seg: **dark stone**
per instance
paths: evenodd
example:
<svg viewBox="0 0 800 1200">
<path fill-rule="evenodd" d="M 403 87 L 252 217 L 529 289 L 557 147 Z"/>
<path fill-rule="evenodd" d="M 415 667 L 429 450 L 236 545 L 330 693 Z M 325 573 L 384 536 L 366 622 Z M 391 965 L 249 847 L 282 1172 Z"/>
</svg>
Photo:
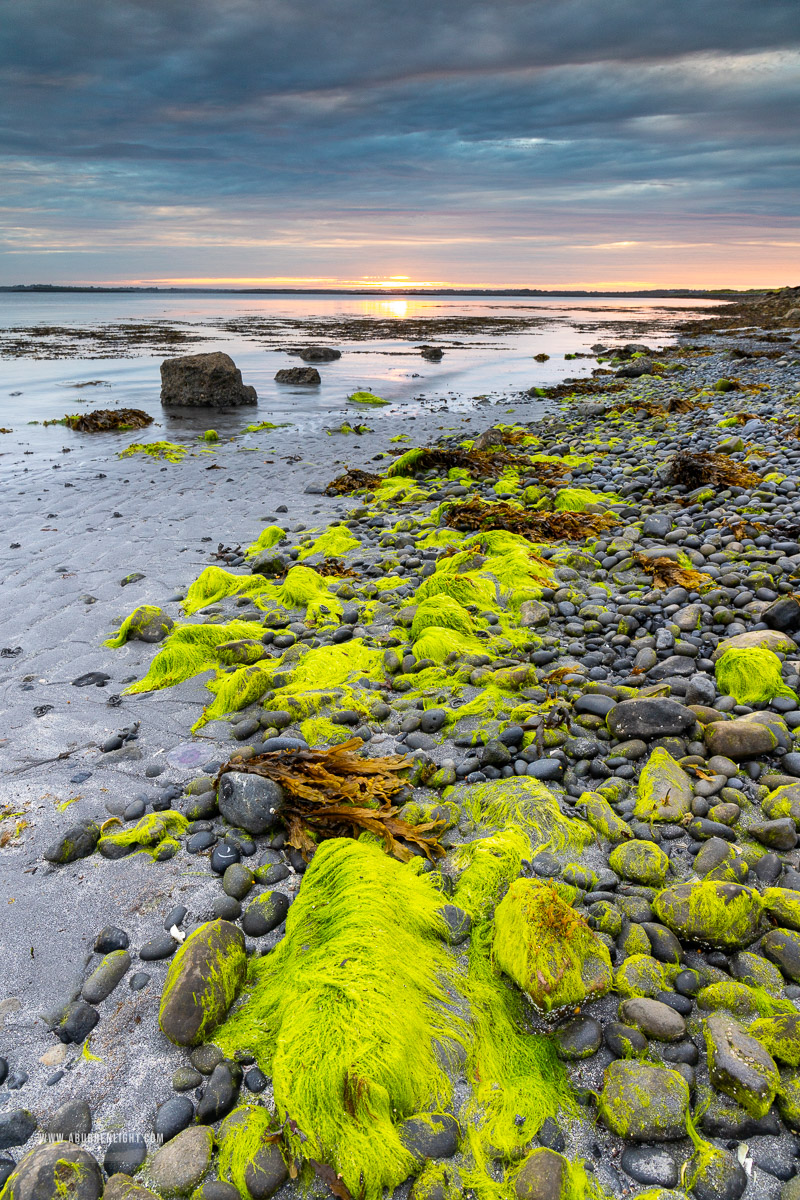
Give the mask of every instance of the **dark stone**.
<svg viewBox="0 0 800 1200">
<path fill-rule="evenodd" d="M 617 1022 L 610 1022 L 605 1027 L 603 1032 L 605 1044 L 615 1057 L 624 1059 L 643 1056 L 647 1052 L 648 1046 L 647 1038 L 636 1028 Z"/>
<path fill-rule="evenodd" d="M 794 597 L 786 596 L 778 599 L 763 611 L 760 618 L 768 628 L 789 633 L 796 630 L 800 630 L 800 604 Z"/>
<path fill-rule="evenodd" d="M 89 1106 L 85 1101 L 70 1099 L 56 1109 L 52 1116 L 46 1124 L 46 1132 L 50 1135 L 57 1135 L 63 1140 L 77 1140 L 89 1134 L 92 1128 L 92 1118 Z"/>
<path fill-rule="evenodd" d="M 451 1114 L 439 1113 L 424 1117 L 411 1117 L 404 1121 L 400 1129 L 400 1138 L 407 1150 L 418 1160 L 450 1158 L 457 1152 L 461 1134 L 458 1122 Z"/>
<path fill-rule="evenodd" d="M 319 371 L 312 367 L 294 367 L 279 369 L 274 377 L 276 382 L 284 384 L 295 385 L 321 385 L 321 379 Z"/>
<path fill-rule="evenodd" d="M 268 1083 L 268 1079 L 258 1067 L 252 1067 L 244 1076 L 244 1084 L 248 1091 L 257 1094 L 265 1090 Z"/>
<path fill-rule="evenodd" d="M 154 1132 L 166 1142 L 170 1140 L 191 1124 L 194 1116 L 194 1106 L 191 1100 L 186 1096 L 177 1096 L 171 1098 L 158 1108 L 154 1122 Z"/>
<path fill-rule="evenodd" d="M 155 961 L 164 959 L 172 956 L 178 948 L 178 943 L 169 933 L 161 934 L 147 942 L 139 951 L 139 958 L 144 961 Z"/>
<path fill-rule="evenodd" d="M 241 373 L 228 354 L 218 351 L 163 360 L 161 367 L 161 403 L 166 407 L 224 407 L 257 404 L 257 395 L 255 389 L 243 384 Z"/>
<path fill-rule="evenodd" d="M 666 1188 L 676 1187 L 679 1180 L 679 1170 L 677 1162 L 667 1148 L 660 1146 L 638 1145 L 625 1147 L 620 1164 L 623 1170 L 638 1183 L 646 1185 L 659 1185 Z"/>
<path fill-rule="evenodd" d="M 446 939 L 450 945 L 459 945 L 469 936 L 471 927 L 471 919 L 468 913 L 459 907 L 452 904 L 445 904 L 440 911 L 447 927 Z"/>
<path fill-rule="evenodd" d="M 212 852 L 210 863 L 211 870 L 218 875 L 223 875 L 229 866 L 239 862 L 241 857 L 241 852 L 237 847 L 226 841 L 217 845 Z"/>
<path fill-rule="evenodd" d="M 0 1113 L 0 1151 L 25 1144 L 35 1131 L 38 1123 L 32 1113 L 25 1109 L 16 1109 Z"/>
<path fill-rule="evenodd" d="M 245 1185 L 252 1200 L 266 1200 L 278 1190 L 288 1178 L 288 1170 L 278 1145 L 268 1143 L 260 1147 L 245 1168 Z"/>
<path fill-rule="evenodd" d="M 615 707 L 617 703 L 614 699 L 598 694 L 586 694 L 579 697 L 573 705 L 575 713 L 586 714 L 605 717 Z"/>
<path fill-rule="evenodd" d="M 560 1153 L 563 1152 L 566 1146 L 566 1139 L 561 1129 L 557 1123 L 552 1117 L 547 1117 L 543 1123 L 537 1136 L 541 1145 Z"/>
<path fill-rule="evenodd" d="M 225 921 L 216 920 L 203 925 L 189 937 L 171 966 L 162 998 L 159 1019 L 161 1031 L 176 1045 L 193 1045 L 203 1040 L 205 1033 L 224 1017 L 245 977 L 246 961 L 244 938 L 240 929 Z"/>
<path fill-rule="evenodd" d="M 99 1013 L 92 1007 L 83 1001 L 72 1001 L 66 1007 L 60 1020 L 53 1030 L 63 1044 L 81 1044 L 99 1021 Z"/>
<path fill-rule="evenodd" d="M 579 1014 L 556 1028 L 553 1035 L 557 1053 L 560 1058 L 571 1061 L 588 1058 L 598 1051 L 602 1042 L 603 1032 L 601 1025 L 593 1017 Z"/>
<path fill-rule="evenodd" d="M 748 1176 L 736 1157 L 733 1153 L 717 1148 L 713 1157 L 707 1158 L 698 1151 L 687 1164 L 687 1175 L 694 1180 L 692 1187 L 693 1200 L 740 1200 L 747 1186 Z"/>
<path fill-rule="evenodd" d="M 238 1064 L 225 1060 L 215 1067 L 210 1077 L 202 1098 L 197 1105 L 196 1117 L 198 1124 L 213 1124 L 228 1114 L 235 1105 L 242 1079 L 242 1072 Z"/>
<path fill-rule="evenodd" d="M 569 1177 L 569 1164 L 566 1158 L 549 1148 L 540 1148 L 531 1152 L 525 1160 L 514 1182 L 514 1190 L 518 1200 L 561 1200 L 566 1193 Z"/>
<path fill-rule="evenodd" d="M 295 352 L 304 362 L 327 362 L 337 360 L 341 358 L 341 351 L 330 347 L 311 345 L 299 349 Z"/>
<path fill-rule="evenodd" d="M 242 919 L 242 928 L 247 935 L 253 937 L 259 937 L 263 936 L 283 923 L 290 907 L 288 898 L 281 893 L 273 891 L 263 893 L 252 901 L 248 906 Z"/>
<path fill-rule="evenodd" d="M 125 950 L 116 950 L 107 955 L 95 970 L 83 984 L 82 993 L 82 998 L 90 1004 L 98 1004 L 107 998 L 121 981 L 131 964 L 130 954 Z"/>
<path fill-rule="evenodd" d="M 100 1166 L 91 1154 L 71 1142 L 47 1142 L 34 1148 L 22 1159 L 6 1185 L 6 1200 L 99 1200 L 103 1190 L 103 1178 Z M 66 1180 L 64 1163 L 76 1164 L 80 1169 L 75 1171 L 67 1170 L 68 1174 Z"/>
<path fill-rule="evenodd" d="M 798 837 L 795 824 L 790 816 L 751 825 L 748 832 L 762 844 L 773 850 L 786 852 L 795 848 Z"/>
<path fill-rule="evenodd" d="M 261 776 L 239 772 L 226 772 L 221 778 L 218 790 L 218 803 L 221 814 L 233 825 L 257 836 L 265 833 L 275 825 L 278 811 L 283 801 L 283 792 L 279 785 Z"/>
<path fill-rule="evenodd" d="M 66 864 L 89 856 L 95 851 L 100 837 L 100 828 L 95 822 L 87 819 L 68 828 L 66 832 L 49 845 L 45 851 L 43 856 L 47 861 L 58 864 Z"/>
<path fill-rule="evenodd" d="M 767 958 L 781 968 L 785 975 L 795 982 L 800 982 L 800 932 L 775 929 L 766 934 L 762 940 L 761 947 L 762 951 Z"/>
<path fill-rule="evenodd" d="M 102 1163 L 107 1176 L 119 1174 L 130 1176 L 134 1175 L 144 1162 L 147 1156 L 147 1146 L 144 1138 L 136 1137 L 109 1143 Z"/>
<path fill-rule="evenodd" d="M 151 976 L 145 972 L 140 971 L 135 973 L 130 977 L 129 986 L 132 991 L 139 991 L 146 987 L 150 980 Z"/>
<path fill-rule="evenodd" d="M 619 740 L 642 738 L 646 740 L 665 735 L 680 735 L 692 729 L 696 720 L 694 713 L 684 706 L 668 698 L 644 698 L 623 701 L 610 710 L 606 720 L 610 732 Z"/>
<path fill-rule="evenodd" d="M 679 940 L 673 932 L 666 927 L 655 922 L 643 922 L 642 927 L 647 935 L 651 945 L 652 956 L 661 962 L 674 964 L 683 961 L 683 950 Z"/>
</svg>

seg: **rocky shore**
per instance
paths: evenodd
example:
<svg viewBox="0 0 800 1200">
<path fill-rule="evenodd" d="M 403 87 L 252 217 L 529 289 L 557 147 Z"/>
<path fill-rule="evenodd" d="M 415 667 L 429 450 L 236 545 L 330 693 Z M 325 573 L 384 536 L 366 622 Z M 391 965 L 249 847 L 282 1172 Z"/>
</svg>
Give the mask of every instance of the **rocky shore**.
<svg viewBox="0 0 800 1200">
<path fill-rule="evenodd" d="M 656 1200 L 799 1200 L 800 1180 L 800 307 L 789 289 L 762 302 L 722 309 L 674 344 L 597 345 L 593 379 L 536 394 L 546 414 L 532 423 L 524 396 L 443 429 L 441 415 L 347 439 L 348 460 L 333 462 L 330 438 L 308 439 L 295 457 L 286 432 L 265 430 L 257 454 L 232 440 L 158 463 L 145 453 L 94 471 L 59 463 L 59 502 L 51 466 L 21 478 L 3 571 L 10 597 L 3 666 L 2 950 L 5 976 L 0 1004 L 0 1171 L 6 1200 L 298 1197 L 549 1200 L 633 1196 Z"/>
</svg>

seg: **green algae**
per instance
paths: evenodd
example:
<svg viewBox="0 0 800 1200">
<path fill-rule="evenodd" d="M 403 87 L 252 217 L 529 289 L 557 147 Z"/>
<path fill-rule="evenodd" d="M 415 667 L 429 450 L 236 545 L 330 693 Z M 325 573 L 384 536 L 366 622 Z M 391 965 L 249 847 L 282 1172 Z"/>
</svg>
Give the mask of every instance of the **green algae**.
<svg viewBox="0 0 800 1200">
<path fill-rule="evenodd" d="M 762 1016 L 752 1022 L 747 1031 L 750 1036 L 756 1039 L 773 1058 L 792 1067 L 800 1067 L 800 1014 L 794 1009 L 783 1014 Z"/>
<path fill-rule="evenodd" d="M 178 843 L 172 835 L 184 833 L 188 825 L 188 819 L 182 814 L 172 809 L 145 815 L 136 824 L 117 833 L 103 833 L 98 842 L 97 849 L 101 854 L 105 853 L 107 857 L 121 857 L 113 852 L 115 848 L 120 851 L 133 853 L 146 852 L 156 859 L 169 856 L 164 854 L 165 849 L 178 848 Z"/>
<path fill-rule="evenodd" d="M 751 1020 L 756 1017 L 775 1017 L 785 1013 L 793 1014 L 797 1011 L 789 1001 L 777 999 L 762 987 L 733 981 L 719 981 L 707 985 L 698 993 L 697 1000 L 699 1008 L 712 1011 L 726 1011 L 743 1020 Z"/>
<path fill-rule="evenodd" d="M 415 641 L 428 627 L 436 627 L 455 631 L 470 636 L 474 630 L 473 622 L 468 612 L 460 604 L 445 593 L 423 599 L 418 605 L 411 626 L 411 636 Z"/>
<path fill-rule="evenodd" d="M 462 806 L 472 820 L 490 829 L 501 831 L 511 830 L 523 834 L 527 842 L 523 857 L 528 857 L 532 851 L 547 849 L 557 852 L 568 850 L 580 852 L 594 841 L 591 828 L 581 820 L 564 816 L 554 796 L 544 784 L 529 777 L 515 777 L 474 785 L 461 785 L 446 797 Z"/>
<path fill-rule="evenodd" d="M 212 564 L 203 570 L 188 588 L 186 597 L 182 603 L 182 608 L 187 615 L 192 615 L 202 609 L 229 597 L 245 595 L 256 597 L 270 586 L 262 575 L 236 575 Z"/>
<path fill-rule="evenodd" d="M 244 429 L 244 433 L 252 433 L 273 430 L 286 427 L 289 427 L 293 424 L 289 422 L 284 422 L 276 424 L 269 421 L 248 424 Z"/>
<path fill-rule="evenodd" d="M 149 443 L 133 443 L 118 453 L 118 457 L 125 458 L 140 454 L 152 457 L 159 460 L 164 459 L 172 463 L 180 462 L 187 453 L 187 447 L 179 444 L 167 441 L 156 441 Z"/>
<path fill-rule="evenodd" d="M 320 709 L 336 701 L 343 702 L 367 718 L 370 714 L 365 698 L 354 691 L 354 685 L 365 677 L 376 678 L 382 675 L 383 653 L 366 646 L 362 639 L 353 639 L 346 644 L 318 647 L 307 650 L 293 665 L 287 678 L 283 663 L 280 670 L 284 680 L 264 706 L 265 710 L 286 710 L 304 719 L 318 716 Z"/>
<path fill-rule="evenodd" d="M 723 694 L 732 696 L 740 706 L 771 701 L 778 695 L 798 700 L 797 694 L 783 682 L 781 674 L 781 660 L 771 651 L 763 647 L 749 647 L 741 648 L 731 647 L 723 653 L 717 662 L 715 671 L 718 687 Z"/>
<path fill-rule="evenodd" d="M 674 885 L 659 893 L 653 901 L 653 908 L 659 920 L 679 936 L 725 949 L 742 949 L 756 939 L 762 910 L 762 901 L 757 892 L 738 884 L 704 881 L 699 883 Z"/>
<path fill-rule="evenodd" d="M 620 964 L 614 975 L 614 989 L 624 998 L 643 997 L 655 998 L 660 991 L 669 990 L 669 981 L 672 973 L 667 965 L 655 959 L 648 953 L 632 954 Z"/>
<path fill-rule="evenodd" d="M 208 670 L 216 670 L 220 662 L 215 649 L 225 642 L 242 639 L 260 639 L 264 628 L 256 622 L 232 621 L 224 625 L 204 624 L 178 626 L 166 639 L 152 661 L 146 676 L 125 689 L 127 694 L 135 694 L 173 686 Z"/>
<path fill-rule="evenodd" d="M 555 495 L 553 505 L 555 511 L 566 511 L 583 512 L 590 508 L 598 506 L 604 507 L 609 505 L 622 503 L 622 498 L 615 493 L 596 493 L 587 488 L 575 487 L 559 490 Z"/>
<path fill-rule="evenodd" d="M 414 1170 L 414 1159 L 399 1139 L 399 1122 L 414 1113 L 440 1111 L 452 1098 L 452 1086 L 444 1069 L 467 1039 L 467 1026 L 452 1009 L 456 994 L 441 980 L 458 976 L 441 940 L 445 925 L 439 913 L 441 898 L 429 880 L 391 859 L 374 846 L 345 839 L 331 839 L 318 848 L 287 918 L 285 937 L 271 954 L 252 960 L 245 1001 L 215 1033 L 214 1040 L 226 1053 L 248 1050 L 272 1078 L 278 1122 L 292 1118 L 284 1134 L 287 1151 L 299 1161 L 314 1159 L 331 1164 L 352 1193 L 378 1200 L 384 1187 L 394 1188 Z"/>
<path fill-rule="evenodd" d="M 355 404 L 378 407 L 389 405 L 388 401 L 368 391 L 356 391 L 347 397 L 348 401 Z"/>
<path fill-rule="evenodd" d="M 287 538 L 286 532 L 280 527 L 276 525 L 270 525 L 261 531 L 258 537 L 247 549 L 246 553 L 248 557 L 252 557 L 264 550 L 272 549 L 277 545 L 285 541 Z"/>
<path fill-rule="evenodd" d="M 326 556 L 339 557 L 358 547 L 360 543 L 345 526 L 333 526 L 314 540 L 312 545 L 300 551 L 299 558 L 303 560 L 313 554 L 322 554 Z"/>
<path fill-rule="evenodd" d="M 184 942 L 171 961 L 162 992 L 159 1010 L 159 1029 L 174 1044 L 193 1045 L 204 1041 L 225 1016 L 243 984 L 247 969 L 247 960 L 241 931 L 218 918 L 197 927 Z M 195 953 L 202 946 L 202 954 Z"/>
</svg>

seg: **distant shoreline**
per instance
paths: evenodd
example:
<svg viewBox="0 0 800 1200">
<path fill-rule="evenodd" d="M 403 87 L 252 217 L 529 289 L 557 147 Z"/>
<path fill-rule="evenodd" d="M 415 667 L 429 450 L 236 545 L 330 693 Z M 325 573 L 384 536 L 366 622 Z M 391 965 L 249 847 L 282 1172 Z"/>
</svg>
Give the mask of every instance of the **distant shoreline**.
<svg viewBox="0 0 800 1200">
<path fill-rule="evenodd" d="M 35 294 L 140 294 L 251 295 L 289 295 L 293 296 L 316 295 L 351 296 L 451 296 L 455 297 L 466 296 L 491 297 L 508 296 L 553 298 L 564 297 L 597 298 L 702 299 L 732 300 L 763 295 L 774 289 L 734 290 L 665 289 L 616 291 L 573 289 L 546 290 L 542 289 L 482 289 L 478 288 L 444 289 L 394 288 L 390 289 L 272 288 L 223 288 L 94 286 L 34 284 L 30 285 L 0 285 L 0 293 L 20 295 Z"/>
</svg>

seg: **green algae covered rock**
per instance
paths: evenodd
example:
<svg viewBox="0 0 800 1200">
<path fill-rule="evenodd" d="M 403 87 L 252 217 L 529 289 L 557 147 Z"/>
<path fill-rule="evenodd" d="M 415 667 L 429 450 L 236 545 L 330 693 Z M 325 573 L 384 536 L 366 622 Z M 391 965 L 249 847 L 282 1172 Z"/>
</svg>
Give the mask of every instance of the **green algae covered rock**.
<svg viewBox="0 0 800 1200">
<path fill-rule="evenodd" d="M 762 912 L 762 903 L 758 893 L 739 884 L 709 881 L 699 883 L 674 885 L 660 892 L 653 902 L 653 907 L 658 919 L 680 937 L 728 950 L 743 949 L 756 939 Z"/>
<path fill-rule="evenodd" d="M 276 1126 L 268 1109 L 262 1106 L 244 1105 L 237 1108 L 227 1116 L 220 1127 L 218 1169 L 220 1178 L 235 1185 L 243 1200 L 266 1200 L 288 1179 L 288 1171 L 279 1148 L 275 1141 Z"/>
<path fill-rule="evenodd" d="M 795 1067 L 800 1066 L 800 1014 L 796 1011 L 775 1016 L 761 1017 L 753 1022 L 748 1029 L 749 1036 L 757 1040 L 773 1058 L 782 1063 Z"/>
<path fill-rule="evenodd" d="M 796 1070 L 782 1072 L 776 1098 L 779 1113 L 786 1126 L 795 1132 L 800 1132 L 800 1072 Z"/>
<path fill-rule="evenodd" d="M 655 998 L 659 992 L 669 989 L 669 980 L 665 964 L 657 960 L 648 953 L 639 953 L 627 958 L 616 970 L 614 978 L 614 989 L 624 997 L 648 997 Z"/>
<path fill-rule="evenodd" d="M 542 1147 L 533 1150 L 524 1161 L 514 1181 L 514 1191 L 518 1200 L 570 1200 L 574 1193 L 572 1182 L 572 1168 L 570 1163 L 564 1156 L 549 1148 Z"/>
<path fill-rule="evenodd" d="M 749 1035 L 730 1017 L 715 1015 L 706 1019 L 706 1041 L 709 1076 L 712 1084 L 740 1104 L 756 1119 L 763 1117 L 772 1106 L 779 1081 L 778 1069 L 774 1060 L 761 1043 Z"/>
<path fill-rule="evenodd" d="M 689 1104 L 689 1089 L 685 1080 L 677 1071 L 643 1062 L 616 1060 L 606 1069 L 603 1089 L 599 1099 L 598 1114 L 608 1128 L 623 1138 L 640 1141 L 662 1141 L 678 1139 L 686 1135 L 686 1120 Z"/>
<path fill-rule="evenodd" d="M 223 1020 L 244 981 L 247 966 L 244 937 L 241 930 L 227 921 L 215 920 L 199 927 L 185 942 L 172 961 L 164 986 L 159 1015 L 159 1026 L 166 1037 L 176 1045 L 187 1046 L 206 1040 L 211 1031 Z"/>
<path fill-rule="evenodd" d="M 787 1001 L 775 1000 L 759 986 L 749 986 L 742 982 L 720 980 L 702 988 L 697 997 L 698 1006 L 707 1011 L 722 1011 L 731 1013 L 741 1020 L 751 1020 L 757 1016 L 769 1016 L 782 1011 L 787 1007 Z"/>
<path fill-rule="evenodd" d="M 174 620 L 158 606 L 144 605 L 135 609 L 123 622 L 117 634 L 103 643 L 110 648 L 118 648 L 130 640 L 136 640 L 148 643 L 157 643 L 165 639 L 174 627 Z"/>
<path fill-rule="evenodd" d="M 583 792 L 579 803 L 585 807 L 587 823 L 603 837 L 612 842 L 618 842 L 633 838 L 633 833 L 629 826 L 613 809 L 607 800 L 597 792 Z"/>
<path fill-rule="evenodd" d="M 787 978 L 796 983 L 800 982 L 800 932 L 790 930 L 774 929 L 765 935 L 761 944 L 762 951 L 770 961 L 776 964 Z"/>
<path fill-rule="evenodd" d="M 98 1163 L 89 1152 L 70 1141 L 54 1141 L 37 1145 L 21 1159 L 8 1178 L 2 1193 L 4 1200 L 98 1200 L 103 1191 L 103 1175 Z"/>
<path fill-rule="evenodd" d="M 688 775 L 663 747 L 656 747 L 641 772 L 638 785 L 637 799 L 634 814 L 637 819 L 647 821 L 668 821 L 674 823 L 690 812 L 693 790 L 692 784 Z"/>
<path fill-rule="evenodd" d="M 604 994 L 611 987 L 612 977 L 609 950 L 592 931 L 582 916 L 562 900 L 553 887 L 531 879 L 518 879 L 512 883 L 506 895 L 496 909 L 493 953 L 496 964 L 524 991 L 539 1010 L 546 1012 L 571 1004 L 579 1004 L 591 997 Z"/>
<path fill-rule="evenodd" d="M 654 843 L 641 840 L 632 840 L 623 843 L 614 849 L 609 858 L 609 865 L 613 871 L 624 879 L 649 886 L 662 887 L 669 868 L 669 857 Z"/>
<path fill-rule="evenodd" d="M 800 891 L 781 888 L 766 888 L 762 894 L 762 900 L 766 911 L 782 928 L 800 931 Z"/>
<path fill-rule="evenodd" d="M 761 806 L 766 819 L 773 820 L 788 816 L 794 820 L 796 826 L 800 829 L 800 783 L 782 786 L 770 792 L 762 802 Z"/>
</svg>

